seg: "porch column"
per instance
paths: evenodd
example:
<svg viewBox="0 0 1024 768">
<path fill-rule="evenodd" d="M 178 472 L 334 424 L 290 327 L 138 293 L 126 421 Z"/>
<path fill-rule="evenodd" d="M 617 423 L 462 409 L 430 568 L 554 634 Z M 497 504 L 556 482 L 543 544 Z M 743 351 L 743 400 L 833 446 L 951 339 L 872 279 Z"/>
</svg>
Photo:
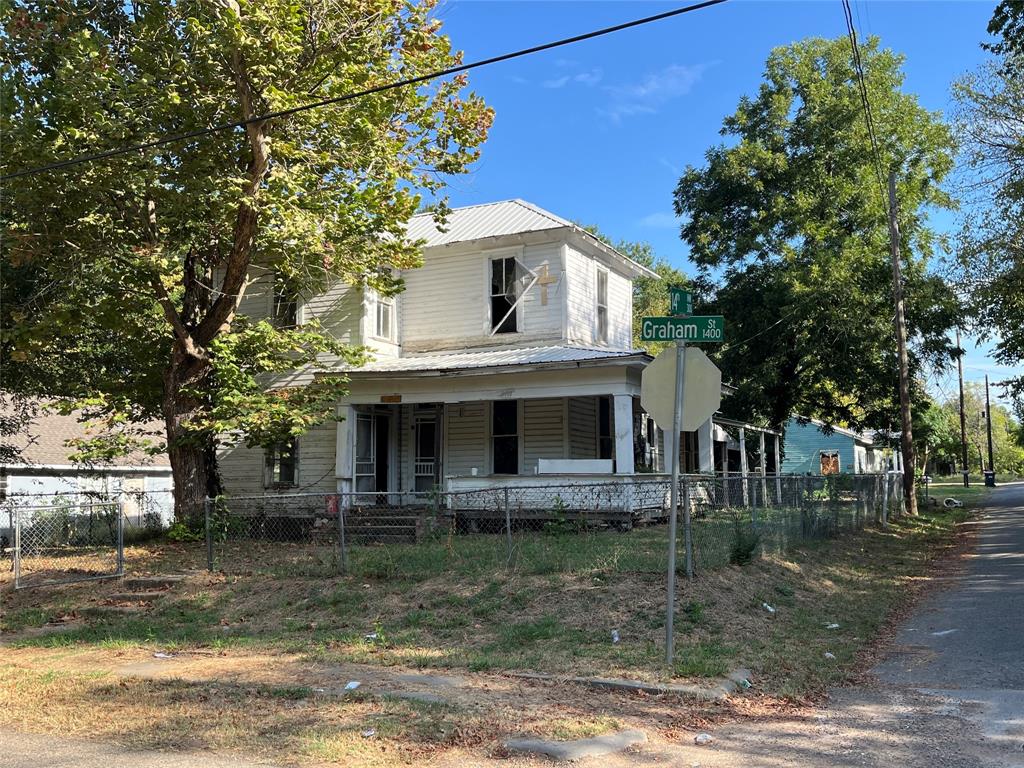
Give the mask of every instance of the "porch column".
<svg viewBox="0 0 1024 768">
<path fill-rule="evenodd" d="M 748 460 L 746 448 L 745 433 L 745 429 L 741 426 L 739 429 L 739 437 L 741 458 L 741 471 L 743 502 L 744 506 L 749 506 L 750 502 L 749 497 L 748 474 Z"/>
<path fill-rule="evenodd" d="M 617 394 L 613 396 L 615 440 L 615 474 L 634 474 L 633 409 L 633 395 L 621 395 Z"/>
<path fill-rule="evenodd" d="M 766 452 L 765 432 L 762 429 L 759 433 L 759 467 L 761 479 L 761 499 L 764 506 L 768 507 L 767 494 Z"/>
<path fill-rule="evenodd" d="M 337 410 L 337 415 L 340 419 L 336 425 L 336 451 L 335 474 L 337 491 L 341 493 L 347 493 L 352 491 L 353 462 L 353 449 L 355 422 L 355 412 L 353 407 L 349 405 L 340 405 Z"/>
<path fill-rule="evenodd" d="M 699 472 L 714 475 L 713 432 L 713 426 L 712 421 L 710 418 L 698 428 L 698 442 Z"/>
<path fill-rule="evenodd" d="M 779 434 L 774 434 L 774 441 L 775 471 L 776 477 L 775 481 L 776 489 L 776 499 L 778 507 L 782 505 L 782 489 L 781 476 L 782 472 L 781 461 L 781 440 Z"/>
</svg>

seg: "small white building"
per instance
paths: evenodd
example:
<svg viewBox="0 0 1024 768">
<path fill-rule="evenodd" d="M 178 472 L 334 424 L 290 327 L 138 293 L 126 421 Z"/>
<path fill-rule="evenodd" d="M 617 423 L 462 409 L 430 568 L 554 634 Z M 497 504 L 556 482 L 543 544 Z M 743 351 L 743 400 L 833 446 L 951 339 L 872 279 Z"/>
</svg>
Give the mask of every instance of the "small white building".
<svg viewBox="0 0 1024 768">
<path fill-rule="evenodd" d="M 171 520 L 173 511 L 172 476 L 169 460 L 164 453 L 154 456 L 138 451 L 107 463 L 86 465 L 72 460 L 74 449 L 67 441 L 88 436 L 78 412 L 64 415 L 41 402 L 36 416 L 17 434 L 4 439 L 17 453 L 18 461 L 0 464 L 0 501 L 27 506 L 50 503 L 57 496 L 72 502 L 85 502 L 89 500 L 125 498 L 125 511 L 131 522 L 147 513 L 158 514 L 164 523 Z M 154 431 L 162 430 L 162 424 L 152 424 L 145 427 Z M 0 529 L 9 524 L 5 516 L 0 516 Z"/>
<path fill-rule="evenodd" d="M 574 224 L 520 199 L 452 210 L 443 232 L 428 213 L 415 216 L 409 224 L 409 235 L 424 242 L 423 267 L 402 272 L 405 291 L 389 299 L 341 283 L 323 295 L 297 298 L 292 323 L 316 319 L 345 343 L 373 348 L 374 359 L 356 370 L 324 357 L 321 372 L 344 371 L 350 378 L 350 393 L 338 406 L 338 421 L 316 427 L 292 445 L 265 452 L 239 445 L 224 447 L 218 458 L 226 490 L 235 495 L 306 491 L 387 495 L 390 503 L 404 503 L 435 489 L 454 492 L 513 485 L 523 487 L 648 480 L 663 468 L 660 431 L 643 412 L 639 402 L 641 374 L 653 357 L 632 346 L 632 281 L 658 276 Z M 698 431 L 681 436 L 682 471 L 713 473 L 729 449 L 715 453 L 715 427 L 709 419 Z M 273 274 L 256 275 L 239 311 L 254 317 L 275 317 L 286 302 L 273 294 Z M 291 382 L 307 382 L 317 371 L 302 371 L 290 378 Z"/>
</svg>

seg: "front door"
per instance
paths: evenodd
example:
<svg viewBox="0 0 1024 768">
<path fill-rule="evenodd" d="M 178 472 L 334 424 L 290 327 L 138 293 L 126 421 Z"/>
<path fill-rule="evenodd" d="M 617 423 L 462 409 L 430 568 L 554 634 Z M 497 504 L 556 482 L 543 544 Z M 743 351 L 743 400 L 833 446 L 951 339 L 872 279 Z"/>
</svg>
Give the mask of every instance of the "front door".
<svg viewBox="0 0 1024 768">
<path fill-rule="evenodd" d="M 441 483 L 441 443 L 439 410 L 435 407 L 425 407 L 414 412 L 414 490 L 418 493 L 429 492 Z"/>
<path fill-rule="evenodd" d="M 367 493 L 384 494 L 389 491 L 390 447 L 391 418 L 388 413 L 375 411 L 356 414 L 355 468 L 354 486 L 357 493 Z"/>
</svg>

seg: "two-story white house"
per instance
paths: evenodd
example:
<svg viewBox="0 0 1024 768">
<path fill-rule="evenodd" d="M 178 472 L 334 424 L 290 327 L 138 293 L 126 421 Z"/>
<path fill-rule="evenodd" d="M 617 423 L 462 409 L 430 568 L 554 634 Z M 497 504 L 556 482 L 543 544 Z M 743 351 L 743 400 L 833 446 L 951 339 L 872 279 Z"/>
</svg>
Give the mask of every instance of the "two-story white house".
<svg viewBox="0 0 1024 768">
<path fill-rule="evenodd" d="M 338 406 L 338 420 L 315 428 L 292 445 L 270 452 L 238 446 L 221 451 L 220 466 L 227 491 L 236 495 L 288 491 L 386 494 L 392 505 L 432 490 L 471 490 L 511 484 L 542 486 L 646 478 L 661 470 L 660 430 L 642 413 L 639 400 L 641 373 L 653 358 L 632 346 L 632 280 L 658 276 L 571 222 L 519 199 L 452 210 L 442 232 L 429 214 L 418 215 L 409 222 L 409 235 L 424 242 L 423 267 L 402 272 L 406 290 L 394 298 L 382 299 L 367 291 L 343 285 L 292 306 L 267 289 L 252 289 L 240 311 L 253 315 L 296 311 L 298 322 L 314 317 L 348 344 L 372 347 L 375 359 L 357 369 L 345 369 L 335 360 L 323 359 L 323 371 L 343 369 L 350 378 L 350 393 Z M 680 458 L 683 471 L 710 471 L 728 461 L 727 435 L 709 421 L 699 431 L 683 436 Z"/>
</svg>

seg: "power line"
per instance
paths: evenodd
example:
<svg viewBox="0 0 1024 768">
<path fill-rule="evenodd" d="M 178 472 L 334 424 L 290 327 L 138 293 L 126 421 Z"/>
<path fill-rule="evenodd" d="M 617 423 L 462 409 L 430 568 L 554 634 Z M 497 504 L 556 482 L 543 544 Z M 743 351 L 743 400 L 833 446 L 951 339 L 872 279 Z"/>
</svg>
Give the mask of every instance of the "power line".
<svg viewBox="0 0 1024 768">
<path fill-rule="evenodd" d="M 885 175 L 882 169 L 881 158 L 874 126 L 874 120 L 867 89 L 866 80 L 851 8 L 849 0 L 842 0 L 848 35 L 850 39 L 853 53 L 853 62 L 859 91 L 872 150 L 876 175 L 884 202 L 885 196 Z"/>
<path fill-rule="evenodd" d="M 172 135 L 130 146 L 80 156 L 61 161 L 0 176 L 0 182 L 104 159 L 201 137 L 225 130 L 235 129 L 321 107 L 346 102 L 362 97 L 420 83 L 588 40 L 699 10 L 726 2 L 726 0 L 706 0 L 698 3 L 562 39 L 394 82 L 372 87 L 367 89 L 237 121 L 218 125 L 185 133 Z"/>
</svg>

